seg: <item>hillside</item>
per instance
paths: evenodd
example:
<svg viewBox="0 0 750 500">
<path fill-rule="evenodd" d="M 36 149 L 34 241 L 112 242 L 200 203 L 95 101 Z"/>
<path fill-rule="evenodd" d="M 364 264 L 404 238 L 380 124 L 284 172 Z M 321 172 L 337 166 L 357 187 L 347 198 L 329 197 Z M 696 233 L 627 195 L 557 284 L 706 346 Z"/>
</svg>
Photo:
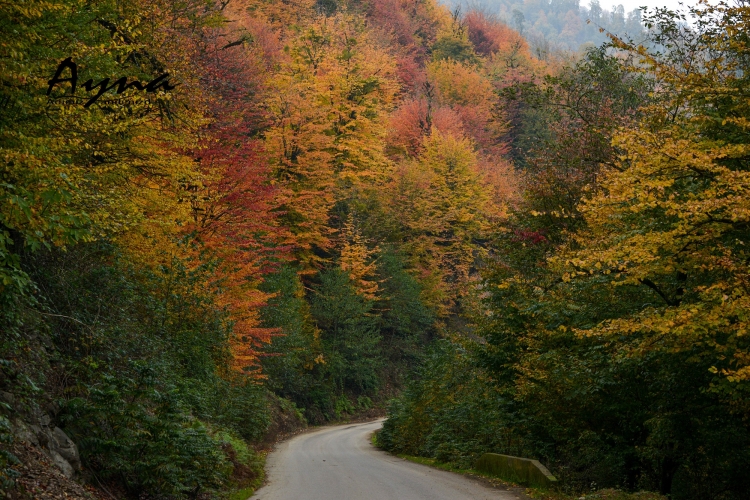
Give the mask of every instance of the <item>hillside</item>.
<svg viewBox="0 0 750 500">
<path fill-rule="evenodd" d="M 623 38 L 562 57 L 548 55 L 566 39 L 574 51 L 594 33 L 576 21 L 597 11 L 574 4 L 503 6 L 521 13 L 508 23 L 482 9 L 451 10 L 433 0 L 33 0 L 5 4 L 0 15 L 0 493 L 11 498 L 246 499 L 262 480 L 264 453 L 275 440 L 312 425 L 389 415 L 378 442 L 391 451 L 464 468 L 486 451 L 539 458 L 561 479 L 560 498 L 619 488 L 624 496 L 643 489 L 676 499 L 744 499 L 750 451 L 748 308 L 748 6 L 698 6 L 689 25 L 665 10 L 646 14 L 645 46 Z M 598 15 L 614 30 L 640 23 L 618 12 Z"/>
<path fill-rule="evenodd" d="M 537 57 L 545 58 L 552 52 L 580 52 L 608 41 L 607 35 L 599 30 L 603 29 L 620 37 L 629 36 L 640 42 L 645 40 L 645 28 L 642 21 L 642 15 L 639 9 L 626 12 L 620 4 L 610 11 L 602 7 L 598 0 L 594 0 L 583 6 L 579 0 L 528 0 L 521 2 L 515 2 L 508 0 L 485 0 L 478 2 L 469 2 L 452 0 L 445 3 L 452 9 L 459 8 L 465 11 L 474 9 L 479 10 L 490 16 L 495 16 L 522 34 L 532 47 L 532 51 Z"/>
</svg>

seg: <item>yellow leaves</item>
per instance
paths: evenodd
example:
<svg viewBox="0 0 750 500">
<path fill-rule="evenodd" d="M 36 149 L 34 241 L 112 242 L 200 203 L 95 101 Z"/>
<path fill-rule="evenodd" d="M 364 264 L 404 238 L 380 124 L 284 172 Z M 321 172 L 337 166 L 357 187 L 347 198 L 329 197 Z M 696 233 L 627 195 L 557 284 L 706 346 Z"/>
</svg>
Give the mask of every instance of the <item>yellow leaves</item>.
<svg viewBox="0 0 750 500">
<path fill-rule="evenodd" d="M 379 289 L 378 283 L 375 278 L 376 272 L 376 264 L 373 257 L 377 252 L 378 248 L 369 249 L 365 241 L 355 223 L 354 217 L 350 214 L 341 233 L 343 243 L 339 260 L 339 264 L 342 270 L 348 273 L 357 293 L 370 300 L 374 300 Z"/>
<path fill-rule="evenodd" d="M 675 129 L 660 134 L 634 129 L 621 131 L 616 138 L 617 145 L 630 151 L 629 158 L 634 159 L 621 170 L 608 171 L 602 181 L 602 191 L 581 206 L 591 231 L 579 241 L 586 241 L 589 255 L 585 260 L 599 259 L 613 264 L 620 261 L 630 261 L 630 271 L 645 275 L 651 272 L 667 271 L 675 267 L 672 261 L 663 259 L 663 255 L 677 252 L 691 241 L 697 242 L 713 237 L 710 232 L 726 230 L 728 226 L 712 222 L 716 220 L 737 220 L 738 214 L 746 214 L 750 208 L 746 202 L 750 176 L 726 168 L 718 161 L 744 149 L 736 147 L 717 147 L 677 136 Z M 655 232 L 631 231 L 623 234 L 627 226 L 644 219 L 630 219 L 634 216 L 642 217 L 657 210 L 673 220 Z M 692 177 L 697 180 L 703 176 L 711 176 L 715 182 L 700 191 L 686 190 L 679 185 Z M 603 245 L 607 250 L 600 254 L 591 254 L 591 248 Z M 642 268 L 642 272 L 634 271 L 633 266 Z"/>
<path fill-rule="evenodd" d="M 437 87 L 440 101 L 444 104 L 451 105 L 474 106 L 484 106 L 488 107 L 493 95 L 493 90 L 489 81 L 473 67 L 451 60 L 441 60 L 428 65 L 427 72 L 431 82 Z"/>
<path fill-rule="evenodd" d="M 740 71 L 717 46 L 727 51 L 734 28 L 717 19 L 716 31 L 700 40 L 710 57 L 700 71 L 684 72 L 667 58 L 644 57 L 645 63 L 664 91 L 655 95 L 656 103 L 644 109 L 641 122 L 617 131 L 612 144 L 620 151 L 615 168 L 604 170 L 598 181 L 598 191 L 580 206 L 587 228 L 575 236 L 569 248 L 548 262 L 566 284 L 590 272 L 599 277 L 611 271 L 613 279 L 604 286 L 632 285 L 639 287 L 645 298 L 643 309 L 575 333 L 579 335 L 638 336 L 634 353 L 658 349 L 670 352 L 693 350 L 716 361 L 710 371 L 734 382 L 750 380 L 750 354 L 745 340 L 750 328 L 750 271 L 743 241 L 750 218 L 750 173 L 746 168 L 750 145 L 744 132 L 750 127 L 747 107 L 738 90 Z M 646 56 L 646 48 L 631 49 Z"/>
<path fill-rule="evenodd" d="M 359 19 L 342 13 L 328 18 L 322 17 L 310 23 L 297 33 L 289 35 L 290 58 L 270 80 L 271 90 L 267 101 L 271 116 L 272 125 L 265 135 L 279 185 L 286 189 L 285 208 L 303 260 L 313 257 L 312 247 L 328 248 L 332 245 L 331 232 L 328 228 L 329 216 L 334 203 L 349 200 L 385 181 L 391 167 L 384 155 L 385 119 L 397 90 L 394 60 L 377 42 Z"/>
<path fill-rule="evenodd" d="M 535 210 L 530 211 L 529 214 L 534 217 L 541 217 L 543 216 L 548 217 L 552 217 L 564 219 L 569 218 L 575 218 L 576 216 L 575 214 L 571 213 L 561 206 L 559 210 L 548 210 L 543 212 Z"/>
<path fill-rule="evenodd" d="M 418 268 L 423 269 L 422 281 L 433 297 L 431 303 L 436 305 L 440 303 L 447 304 L 445 299 L 465 292 L 466 287 L 460 284 L 468 283 L 470 270 L 477 256 L 477 248 L 472 242 L 486 230 L 490 203 L 489 187 L 481 182 L 482 176 L 476 169 L 476 157 L 468 140 L 441 133 L 433 129 L 432 134 L 424 139 L 422 155 L 418 159 L 400 166 L 388 188 L 388 199 L 383 203 L 395 220 L 403 227 L 405 243 L 404 248 Z"/>
</svg>

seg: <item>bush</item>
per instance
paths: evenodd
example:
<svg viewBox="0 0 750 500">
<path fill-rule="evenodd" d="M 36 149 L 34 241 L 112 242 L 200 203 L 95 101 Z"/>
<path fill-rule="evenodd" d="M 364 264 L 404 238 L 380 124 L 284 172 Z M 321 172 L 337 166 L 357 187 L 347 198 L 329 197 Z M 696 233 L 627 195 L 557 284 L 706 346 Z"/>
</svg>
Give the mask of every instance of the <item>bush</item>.
<svg viewBox="0 0 750 500">
<path fill-rule="evenodd" d="M 201 422 L 191 416 L 180 400 L 178 392 L 173 388 L 159 389 L 154 370 L 136 363 L 131 374 L 104 375 L 99 383 L 88 388 L 85 397 L 76 397 L 67 402 L 63 410 L 66 429 L 78 444 L 86 464 L 105 480 L 118 479 L 133 494 L 166 495 L 180 497 L 217 489 L 225 485 L 228 479 L 226 458 Z"/>
<path fill-rule="evenodd" d="M 28 351 L 46 356 L 48 365 L 45 392 L 59 400 L 61 426 L 79 446 L 83 463 L 96 477 L 121 484 L 131 494 L 177 498 L 190 497 L 227 487 L 233 467 L 225 441 L 214 439 L 208 430 L 215 427 L 247 440 L 261 440 L 270 424 L 270 413 L 264 386 L 228 371 L 230 356 L 228 340 L 231 327 L 211 290 L 202 286 L 212 269 L 210 265 L 190 269 L 178 260 L 153 270 L 134 270 L 123 263 L 115 246 L 100 244 L 78 246 L 65 253 L 58 252 L 40 253 L 30 260 L 31 274 L 40 291 L 38 317 L 44 320 L 35 341 L 46 348 L 30 344 Z"/>
</svg>

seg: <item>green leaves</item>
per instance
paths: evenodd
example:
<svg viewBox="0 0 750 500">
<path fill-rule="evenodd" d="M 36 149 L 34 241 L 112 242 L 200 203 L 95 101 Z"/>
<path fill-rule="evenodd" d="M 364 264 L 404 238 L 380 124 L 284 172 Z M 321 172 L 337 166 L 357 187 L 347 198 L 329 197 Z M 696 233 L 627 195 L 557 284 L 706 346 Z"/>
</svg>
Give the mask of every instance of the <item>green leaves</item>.
<svg viewBox="0 0 750 500">
<path fill-rule="evenodd" d="M 323 353 L 328 370 L 340 393 L 347 389 L 355 389 L 364 393 L 378 387 L 378 365 L 382 362 L 378 355 L 381 336 L 377 326 L 376 318 L 371 314 L 373 303 L 357 293 L 347 273 L 335 268 L 323 272 L 320 276 L 321 283 L 311 301 L 311 311 L 321 332 Z"/>
<path fill-rule="evenodd" d="M 67 426 L 80 447 L 88 466 L 97 469 L 102 478 L 121 477 L 130 491 L 183 497 L 191 493 L 219 488 L 226 483 L 224 456 L 208 434 L 205 426 L 190 415 L 182 405 L 178 392 L 175 388 L 163 390 L 157 388 L 158 374 L 144 366 L 135 365 L 132 377 L 105 375 L 96 386 L 91 387 L 85 398 L 74 398 L 68 401 L 64 409 Z"/>
<path fill-rule="evenodd" d="M 524 199 L 498 233 L 492 252 L 494 263 L 484 274 L 482 308 L 473 318 L 477 326 L 469 339 L 457 339 L 430 358 L 421 376 L 390 409 L 390 417 L 379 440 L 391 449 L 466 465 L 477 452 L 490 451 L 540 458 L 563 480 L 563 488 L 577 495 L 596 486 L 654 490 L 677 499 L 710 498 L 741 499 L 749 488 L 747 476 L 732 464 L 750 461 L 748 322 L 747 194 L 748 152 L 746 81 L 748 7 L 700 5 L 695 25 L 682 25 L 664 9 L 651 16 L 654 41 L 670 50 L 662 54 L 615 40 L 614 44 L 626 53 L 611 58 L 604 47 L 537 86 L 519 86 L 536 112 L 526 115 L 537 142 L 523 138 Z"/>
</svg>

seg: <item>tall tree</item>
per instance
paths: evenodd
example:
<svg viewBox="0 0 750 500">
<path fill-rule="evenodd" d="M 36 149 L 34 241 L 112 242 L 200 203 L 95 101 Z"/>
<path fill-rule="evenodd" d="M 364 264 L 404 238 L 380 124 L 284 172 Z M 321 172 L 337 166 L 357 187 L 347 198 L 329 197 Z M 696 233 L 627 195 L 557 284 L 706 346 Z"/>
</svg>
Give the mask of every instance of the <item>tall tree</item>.
<svg viewBox="0 0 750 500">
<path fill-rule="evenodd" d="M 291 229 L 297 241 L 299 258 L 308 264 L 320 259 L 314 252 L 331 248 L 332 227 L 328 224 L 335 203 L 347 203 L 385 177 L 389 166 L 382 152 L 382 139 L 385 134 L 385 114 L 393 100 L 395 91 L 394 62 L 377 44 L 361 21 L 343 13 L 330 17 L 321 17 L 291 39 L 289 49 L 290 60 L 273 80 L 274 93 L 269 101 L 272 123 L 266 137 L 276 178 L 286 190 L 283 220 Z"/>
<path fill-rule="evenodd" d="M 634 284 L 648 290 L 652 296 L 635 314 L 605 322 L 581 335 L 642 334 L 637 352 L 659 349 L 677 352 L 701 346 L 697 358 L 711 360 L 717 387 L 729 394 L 740 394 L 750 376 L 750 359 L 745 334 L 745 312 L 750 304 L 745 285 L 748 274 L 745 245 L 748 223 L 747 191 L 750 184 L 746 87 L 750 7 L 742 5 L 736 7 L 703 5 L 691 10 L 696 19 L 694 28 L 680 28 L 667 10 L 659 9 L 645 20 L 656 29 L 655 41 L 673 50 L 664 55 L 617 41 L 618 46 L 638 55 L 646 72 L 656 80 L 659 98 L 636 126 L 623 128 L 615 137 L 615 145 L 623 151 L 601 177 L 601 189 L 581 206 L 588 229 L 574 240 L 581 248 L 560 258 L 559 263 L 567 262 L 565 280 L 584 274 L 603 275 L 613 289 Z M 734 401 L 739 411 L 749 411 L 742 399 Z"/>
<path fill-rule="evenodd" d="M 400 166 L 389 188 L 387 205 L 401 230 L 394 235 L 417 266 L 432 295 L 430 302 L 445 313 L 463 293 L 464 287 L 468 282 L 477 254 L 477 248 L 473 241 L 485 230 L 488 194 L 481 182 L 481 175 L 477 170 L 476 157 L 471 144 L 467 139 L 453 137 L 434 130 L 424 141 L 424 150 L 418 158 Z"/>
</svg>

